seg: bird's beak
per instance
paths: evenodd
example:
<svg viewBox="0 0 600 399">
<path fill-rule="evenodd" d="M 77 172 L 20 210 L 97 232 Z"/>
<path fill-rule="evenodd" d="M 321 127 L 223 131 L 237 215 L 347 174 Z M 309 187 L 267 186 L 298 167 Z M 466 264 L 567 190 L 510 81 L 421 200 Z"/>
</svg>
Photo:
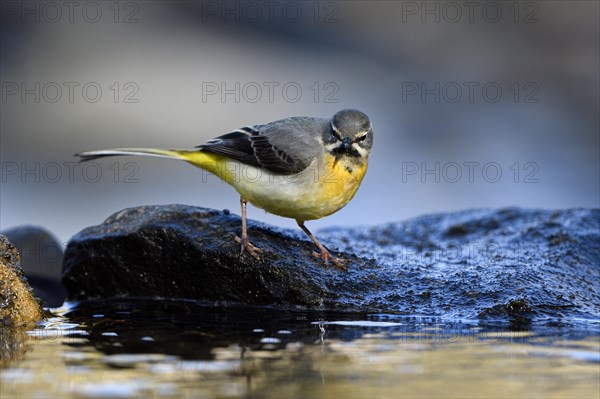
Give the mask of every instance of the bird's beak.
<svg viewBox="0 0 600 399">
<path fill-rule="evenodd" d="M 349 138 L 347 137 L 342 140 L 342 145 L 344 150 L 348 150 L 352 144 L 352 140 Z"/>
</svg>

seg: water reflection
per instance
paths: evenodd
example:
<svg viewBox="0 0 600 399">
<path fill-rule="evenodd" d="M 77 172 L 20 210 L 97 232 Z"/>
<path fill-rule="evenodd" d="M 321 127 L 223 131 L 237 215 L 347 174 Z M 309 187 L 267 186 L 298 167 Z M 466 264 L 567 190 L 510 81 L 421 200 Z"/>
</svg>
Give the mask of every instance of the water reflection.
<svg viewBox="0 0 600 399">
<path fill-rule="evenodd" d="M 597 397 L 599 391 L 599 324 L 589 323 L 558 327 L 538 327 L 514 332 L 503 326 L 483 326 L 467 321 L 455 322 L 433 317 L 323 313 L 205 306 L 183 301 L 122 301 L 82 305 L 75 309 L 64 309 L 62 316 L 48 321 L 44 328 L 28 332 L 29 340 L 23 339 L 9 357 L 3 352 L 0 392 L 2 397 L 52 396 L 57 397 L 321 397 L 386 397 L 413 396 L 462 397 L 466 396 L 501 397 Z"/>
</svg>

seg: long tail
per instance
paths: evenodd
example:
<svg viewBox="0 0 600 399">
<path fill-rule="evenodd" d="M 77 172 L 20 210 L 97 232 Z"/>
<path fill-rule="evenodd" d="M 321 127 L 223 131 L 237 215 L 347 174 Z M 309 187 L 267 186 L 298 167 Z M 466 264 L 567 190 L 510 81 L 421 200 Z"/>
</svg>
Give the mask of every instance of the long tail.
<svg viewBox="0 0 600 399">
<path fill-rule="evenodd" d="M 202 151 L 201 149 L 187 150 L 172 149 L 166 150 L 162 149 L 142 148 L 122 148 L 116 149 L 90 151 L 74 154 L 83 162 L 111 156 L 127 156 L 134 155 L 162 157 L 182 160 L 212 173 L 229 182 L 227 168 L 222 167 L 226 161 L 226 157 L 220 155 Z"/>
<path fill-rule="evenodd" d="M 96 159 L 113 156 L 137 155 L 146 156 L 150 156 L 172 158 L 186 160 L 189 158 L 189 153 L 196 152 L 198 151 L 178 150 L 168 150 L 145 148 L 122 148 L 118 149 L 101 150 L 82 152 L 74 155 L 79 157 L 82 162 L 95 160 Z"/>
</svg>

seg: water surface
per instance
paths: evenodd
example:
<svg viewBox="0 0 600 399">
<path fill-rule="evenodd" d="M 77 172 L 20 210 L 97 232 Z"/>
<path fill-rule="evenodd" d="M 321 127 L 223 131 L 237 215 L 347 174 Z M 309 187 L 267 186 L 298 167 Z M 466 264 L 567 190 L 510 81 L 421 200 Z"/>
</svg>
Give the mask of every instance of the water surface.
<svg viewBox="0 0 600 399">
<path fill-rule="evenodd" d="M 516 325 L 464 320 L 448 320 L 439 317 L 307 312 L 206 306 L 184 301 L 121 301 L 92 304 L 69 304 L 36 330 L 4 336 L 2 367 L 0 371 L 0 398 L 156 397 L 279 398 L 369 398 L 427 397 L 431 398 L 464 397 L 498 398 L 509 397 L 546 398 L 560 397 L 597 398 L 600 394 L 599 322 L 550 320 L 534 325 Z"/>
</svg>

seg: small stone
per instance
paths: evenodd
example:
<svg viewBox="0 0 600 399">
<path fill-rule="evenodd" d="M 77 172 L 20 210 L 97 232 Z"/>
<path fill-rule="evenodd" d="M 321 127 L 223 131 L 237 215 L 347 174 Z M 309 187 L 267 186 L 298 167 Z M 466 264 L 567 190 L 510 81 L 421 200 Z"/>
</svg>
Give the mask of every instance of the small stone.
<svg viewBox="0 0 600 399">
<path fill-rule="evenodd" d="M 42 299 L 44 306 L 53 307 L 62 306 L 67 292 L 61 283 L 61 273 L 63 253 L 62 244 L 49 232 L 41 227 L 33 226 L 20 226 L 2 232 L 17 249 L 21 255 L 21 266 L 36 296 Z"/>
<path fill-rule="evenodd" d="M 0 328 L 2 324 L 17 327 L 32 328 L 42 317 L 42 309 L 40 304 L 34 297 L 33 292 L 26 279 L 20 266 L 19 255 L 16 249 L 8 240 L 4 235 L 0 235 Z"/>
</svg>

